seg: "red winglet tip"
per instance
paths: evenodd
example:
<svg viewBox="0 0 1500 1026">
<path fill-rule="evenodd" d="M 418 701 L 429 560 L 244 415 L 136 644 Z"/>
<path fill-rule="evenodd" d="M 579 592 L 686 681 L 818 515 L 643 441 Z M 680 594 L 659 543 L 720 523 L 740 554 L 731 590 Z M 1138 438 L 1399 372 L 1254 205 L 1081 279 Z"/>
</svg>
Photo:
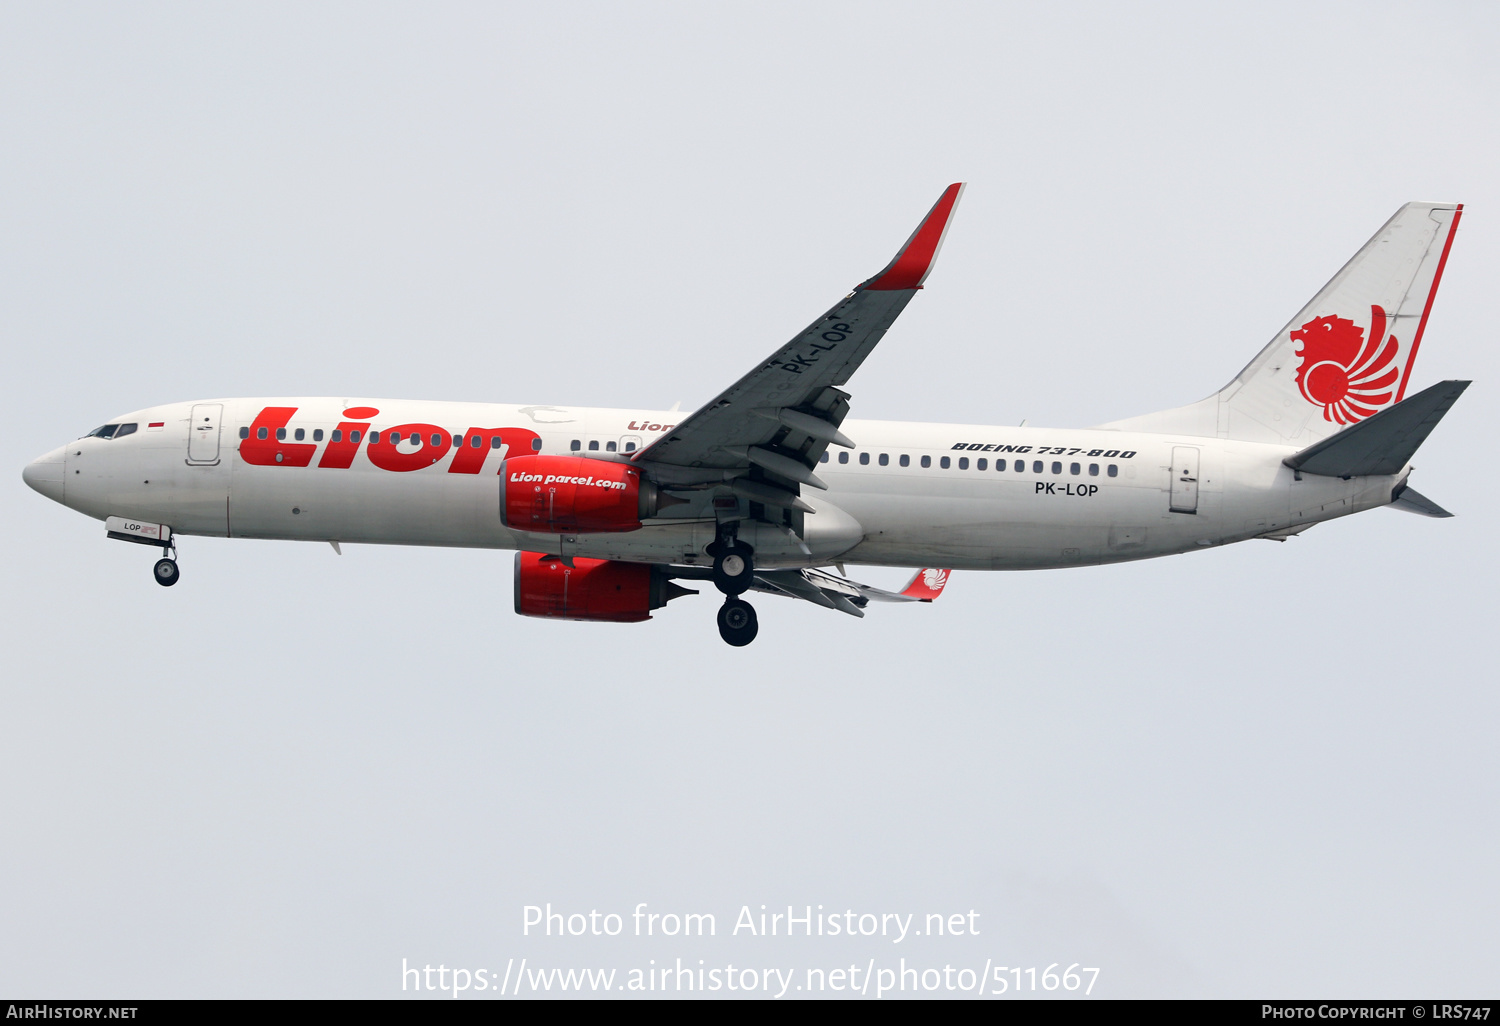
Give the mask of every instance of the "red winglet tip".
<svg viewBox="0 0 1500 1026">
<path fill-rule="evenodd" d="M 952 183 L 944 191 L 937 202 L 891 263 L 881 272 L 867 282 L 864 287 L 873 290 L 904 290 L 921 288 L 932 266 L 965 183 Z"/>
<path fill-rule="evenodd" d="M 951 569 L 921 569 L 917 573 L 900 594 L 906 597 L 931 602 L 941 594 L 951 575 Z"/>
</svg>

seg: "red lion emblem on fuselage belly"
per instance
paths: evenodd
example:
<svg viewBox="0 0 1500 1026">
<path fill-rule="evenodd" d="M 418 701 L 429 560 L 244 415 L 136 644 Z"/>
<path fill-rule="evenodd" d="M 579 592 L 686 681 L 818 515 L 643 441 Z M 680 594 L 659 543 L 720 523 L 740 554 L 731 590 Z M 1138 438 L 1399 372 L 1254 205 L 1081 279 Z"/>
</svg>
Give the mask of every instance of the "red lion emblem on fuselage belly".
<svg viewBox="0 0 1500 1026">
<path fill-rule="evenodd" d="M 1303 344 L 1297 355 L 1301 361 L 1294 377 L 1304 397 L 1311 403 L 1322 406 L 1325 420 L 1347 425 L 1371 416 L 1391 400 L 1399 371 L 1393 364 L 1399 347 L 1396 336 L 1385 339 L 1386 315 L 1381 306 L 1371 306 L 1371 336 L 1366 340 L 1362 329 L 1351 320 L 1334 316 L 1325 316 L 1309 321 L 1289 336 Z"/>
</svg>

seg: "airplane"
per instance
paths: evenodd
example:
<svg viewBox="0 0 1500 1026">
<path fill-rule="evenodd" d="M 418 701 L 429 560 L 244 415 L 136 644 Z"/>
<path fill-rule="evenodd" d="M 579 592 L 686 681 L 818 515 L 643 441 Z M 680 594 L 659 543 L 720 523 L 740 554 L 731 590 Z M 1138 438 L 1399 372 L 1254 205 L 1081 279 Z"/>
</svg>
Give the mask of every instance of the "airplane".
<svg viewBox="0 0 1500 1026">
<path fill-rule="evenodd" d="M 950 185 L 888 265 L 693 413 L 335 397 L 202 399 L 127 412 L 27 465 L 22 477 L 36 492 L 105 523 L 108 537 L 162 548 L 153 576 L 164 587 L 178 583 L 177 538 L 207 536 L 354 543 L 514 549 L 514 610 L 524 616 L 637 623 L 702 581 L 724 595 L 717 627 L 730 646 L 749 645 L 759 631 L 749 592 L 795 598 L 858 617 L 873 602 L 932 602 L 954 571 L 1080 567 L 1183 553 L 1251 539 L 1285 540 L 1325 521 L 1384 505 L 1436 518 L 1452 515 L 1410 487 L 1411 457 L 1470 382 L 1445 380 L 1407 396 L 1416 357 L 1462 212 L 1461 203 L 1406 203 L 1225 387 L 1192 404 L 1081 429 L 852 420 L 848 381 L 927 280 L 964 187 Z M 845 575 L 849 564 L 917 568 L 911 583 L 898 593 L 861 584 Z"/>
</svg>

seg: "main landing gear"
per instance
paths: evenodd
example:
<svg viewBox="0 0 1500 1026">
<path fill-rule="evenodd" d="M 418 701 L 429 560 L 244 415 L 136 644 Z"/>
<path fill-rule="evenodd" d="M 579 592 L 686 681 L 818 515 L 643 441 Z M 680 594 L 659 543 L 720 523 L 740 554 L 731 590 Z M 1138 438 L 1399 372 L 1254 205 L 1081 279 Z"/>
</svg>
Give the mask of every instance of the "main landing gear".
<svg viewBox="0 0 1500 1026">
<path fill-rule="evenodd" d="M 738 597 L 752 587 L 754 579 L 753 549 L 737 540 L 737 524 L 730 522 L 721 525 L 719 537 L 707 550 L 714 560 L 711 573 L 713 584 L 727 597 L 717 616 L 720 634 L 724 641 L 735 647 L 742 647 L 754 640 L 758 631 L 758 621 L 753 606 Z"/>
<path fill-rule="evenodd" d="M 719 631 L 723 640 L 732 646 L 742 647 L 754 640 L 758 632 L 758 621 L 754 608 L 748 603 L 738 598 L 727 598 L 717 616 Z"/>
<path fill-rule="evenodd" d="M 753 550 L 743 544 L 734 544 L 731 548 L 721 544 L 717 546 L 718 550 L 714 555 L 712 574 L 713 583 L 724 594 L 731 597 L 741 595 L 750 588 L 754 578 Z"/>
</svg>

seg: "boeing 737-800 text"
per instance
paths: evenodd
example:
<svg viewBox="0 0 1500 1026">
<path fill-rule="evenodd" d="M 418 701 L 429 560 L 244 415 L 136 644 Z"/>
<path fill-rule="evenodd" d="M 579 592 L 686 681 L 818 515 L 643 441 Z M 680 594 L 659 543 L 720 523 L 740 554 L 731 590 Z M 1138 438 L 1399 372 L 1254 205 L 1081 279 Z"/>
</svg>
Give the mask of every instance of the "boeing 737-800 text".
<svg viewBox="0 0 1500 1026">
<path fill-rule="evenodd" d="M 1227 386 L 1197 403 L 1083 430 L 850 420 L 849 380 L 926 280 L 963 190 L 948 188 L 892 262 L 694 413 L 345 398 L 204 399 L 129 412 L 26 466 L 23 479 L 40 494 L 105 522 L 109 537 L 162 547 L 154 577 L 163 586 L 177 583 L 176 540 L 195 536 L 515 549 L 515 611 L 527 616 L 634 622 L 688 591 L 678 581 L 708 581 L 726 596 L 717 617 L 721 634 L 732 646 L 750 643 L 758 629 L 748 591 L 784 595 L 860 617 L 870 601 L 932 601 L 953 569 L 1001 570 L 1070 567 L 1161 556 L 1255 538 L 1285 539 L 1323 521 L 1387 504 L 1433 517 L 1449 515 L 1409 487 L 1410 458 L 1469 382 L 1444 381 L 1408 395 L 1413 367 L 1462 210 L 1456 203 L 1407 203 Z M 847 563 L 923 568 L 899 594 L 863 585 L 844 576 Z"/>
</svg>

